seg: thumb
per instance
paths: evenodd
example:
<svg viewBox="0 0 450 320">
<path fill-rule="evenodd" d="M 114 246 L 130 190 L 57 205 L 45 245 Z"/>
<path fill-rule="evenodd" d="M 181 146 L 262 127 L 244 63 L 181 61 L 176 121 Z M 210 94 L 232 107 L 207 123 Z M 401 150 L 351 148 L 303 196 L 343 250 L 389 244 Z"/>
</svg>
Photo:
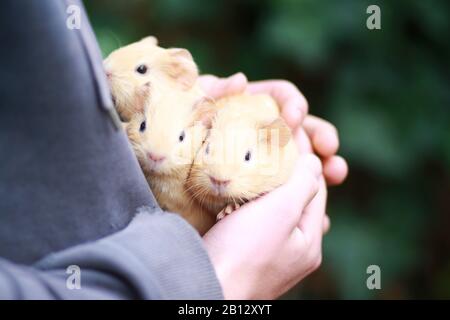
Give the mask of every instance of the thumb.
<svg viewBox="0 0 450 320">
<path fill-rule="evenodd" d="M 296 166 L 290 179 L 284 184 L 255 201 L 255 204 L 261 206 L 265 214 L 271 215 L 275 214 L 284 221 L 291 227 L 296 227 L 298 224 L 303 211 L 315 196 L 319 189 L 319 180 L 322 173 L 322 168 L 321 163 L 317 156 L 310 154 L 305 154 L 299 156 Z"/>
<path fill-rule="evenodd" d="M 202 86 L 206 92 L 209 96 L 215 99 L 221 98 L 225 96 L 237 94 L 244 92 L 247 86 L 248 82 L 246 76 L 242 73 L 237 73 L 227 78 L 219 78 L 212 76 L 204 79 L 210 81 L 206 86 Z"/>
</svg>

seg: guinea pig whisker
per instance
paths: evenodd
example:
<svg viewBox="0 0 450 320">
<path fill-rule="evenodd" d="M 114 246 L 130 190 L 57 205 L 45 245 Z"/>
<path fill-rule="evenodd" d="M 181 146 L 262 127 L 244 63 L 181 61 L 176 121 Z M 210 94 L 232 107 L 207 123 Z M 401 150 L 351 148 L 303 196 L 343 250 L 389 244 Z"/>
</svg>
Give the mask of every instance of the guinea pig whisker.
<svg viewBox="0 0 450 320">
<path fill-rule="evenodd" d="M 189 196 L 190 197 L 187 197 L 188 202 L 187 202 L 186 206 L 187 208 L 191 208 L 193 205 L 195 200 L 194 198 Z M 187 210 L 192 214 L 193 214 L 192 210 Z"/>
<path fill-rule="evenodd" d="M 198 185 L 193 183 L 194 184 L 192 184 L 184 189 L 183 192 L 187 194 L 188 194 L 192 191 L 195 191 L 198 187 Z"/>
<path fill-rule="evenodd" d="M 199 198 L 203 193 L 208 192 L 200 185 L 196 185 L 196 190 L 194 190 L 193 195 L 192 193 L 193 198 Z"/>
<path fill-rule="evenodd" d="M 210 194 L 209 195 L 209 190 L 203 186 L 200 186 L 201 188 L 202 193 L 199 196 L 200 201 L 199 202 L 202 207 L 204 207 L 205 202 L 207 198 L 208 198 Z"/>
<path fill-rule="evenodd" d="M 186 191 L 185 191 L 188 195 L 192 195 L 192 201 L 194 201 L 193 199 L 197 198 L 197 197 L 201 190 L 196 186 L 192 186 L 192 190 Z"/>
</svg>

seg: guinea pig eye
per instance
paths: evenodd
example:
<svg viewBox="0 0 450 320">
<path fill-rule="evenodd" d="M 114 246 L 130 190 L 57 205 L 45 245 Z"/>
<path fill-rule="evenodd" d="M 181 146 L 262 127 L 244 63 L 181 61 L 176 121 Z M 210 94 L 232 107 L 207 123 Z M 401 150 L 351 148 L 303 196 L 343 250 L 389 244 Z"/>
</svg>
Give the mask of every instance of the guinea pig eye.
<svg viewBox="0 0 450 320">
<path fill-rule="evenodd" d="M 246 155 L 245 153 L 245 158 L 244 158 L 246 162 L 250 161 L 251 157 L 251 152 L 249 151 L 247 151 Z"/>
<path fill-rule="evenodd" d="M 145 131 L 146 127 L 146 121 L 143 121 L 141 124 L 139 129 L 141 133 L 142 132 Z"/>
<path fill-rule="evenodd" d="M 137 72 L 141 74 L 145 74 L 147 73 L 147 69 L 148 69 L 146 65 L 142 64 L 143 65 L 139 65 L 136 69 L 136 73 Z"/>
<path fill-rule="evenodd" d="M 185 133 L 186 132 L 182 131 L 179 137 L 179 141 L 182 142 L 184 139 L 185 137 Z"/>
</svg>

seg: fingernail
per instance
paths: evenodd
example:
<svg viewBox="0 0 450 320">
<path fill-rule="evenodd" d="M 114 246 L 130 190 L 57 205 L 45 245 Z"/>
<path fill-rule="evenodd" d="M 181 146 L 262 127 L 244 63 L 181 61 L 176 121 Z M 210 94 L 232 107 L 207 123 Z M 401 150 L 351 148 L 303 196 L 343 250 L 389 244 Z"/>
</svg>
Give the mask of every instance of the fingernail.
<svg viewBox="0 0 450 320">
<path fill-rule="evenodd" d="M 236 81 L 239 80 L 243 82 L 247 82 L 247 77 L 241 72 L 239 72 L 231 76 L 232 79 Z"/>
</svg>

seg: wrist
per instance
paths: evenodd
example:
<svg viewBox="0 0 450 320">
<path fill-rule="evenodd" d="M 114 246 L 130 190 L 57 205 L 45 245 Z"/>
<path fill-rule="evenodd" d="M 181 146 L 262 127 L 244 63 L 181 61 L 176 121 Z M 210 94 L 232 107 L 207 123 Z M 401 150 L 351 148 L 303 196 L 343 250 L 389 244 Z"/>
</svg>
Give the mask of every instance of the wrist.
<svg viewBox="0 0 450 320">
<path fill-rule="evenodd" d="M 216 274 L 221 285 L 223 294 L 225 300 L 246 300 L 255 299 L 255 295 L 251 293 L 250 287 L 248 279 L 242 279 L 238 273 L 234 273 L 229 271 L 226 267 L 219 266 L 215 266 L 216 270 Z"/>
<path fill-rule="evenodd" d="M 211 249 L 206 243 L 207 250 L 216 274 L 216 276 L 221 286 L 224 299 L 229 300 L 244 300 L 253 299 L 256 297 L 251 292 L 251 277 L 246 276 L 242 267 L 233 267 L 233 265 L 239 266 L 239 263 L 233 263 L 236 257 L 223 258 L 213 253 Z"/>
</svg>

